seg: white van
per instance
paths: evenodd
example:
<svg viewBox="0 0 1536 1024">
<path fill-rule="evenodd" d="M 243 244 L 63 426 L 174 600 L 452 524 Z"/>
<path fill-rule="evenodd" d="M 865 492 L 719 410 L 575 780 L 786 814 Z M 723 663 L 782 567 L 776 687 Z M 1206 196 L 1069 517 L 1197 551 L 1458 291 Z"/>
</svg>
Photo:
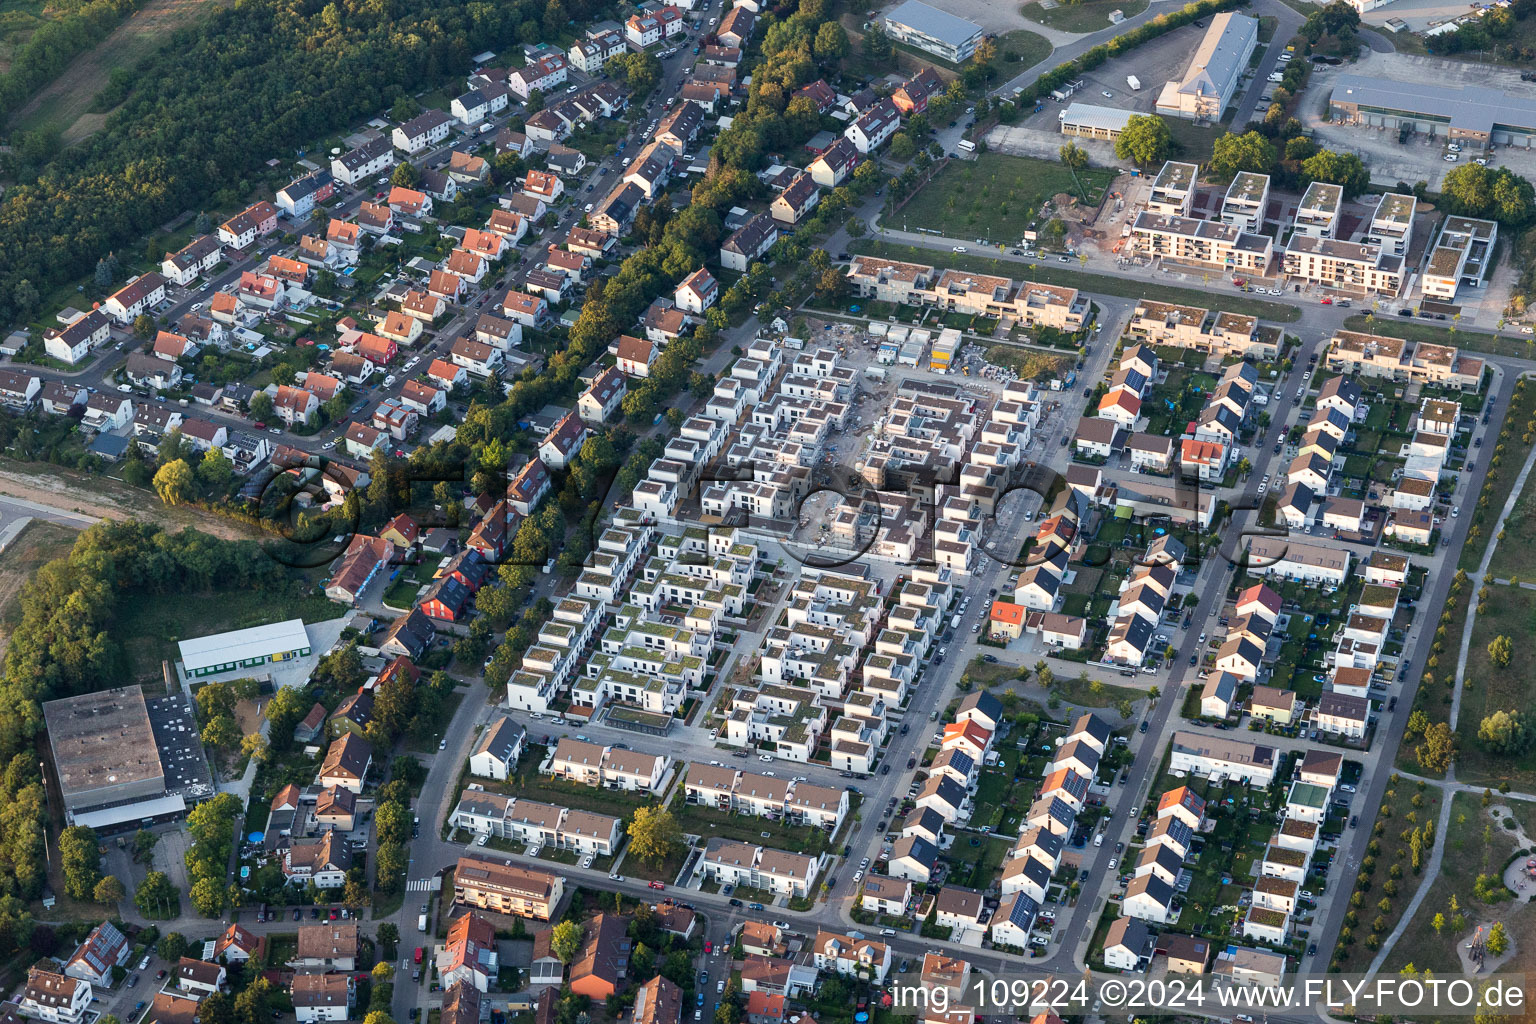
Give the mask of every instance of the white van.
<svg viewBox="0 0 1536 1024">
<path fill-rule="evenodd" d="M 975 143 L 969 140 L 962 139 L 957 143 L 957 147 L 961 150 L 967 152 L 973 152 L 977 149 Z"/>
</svg>

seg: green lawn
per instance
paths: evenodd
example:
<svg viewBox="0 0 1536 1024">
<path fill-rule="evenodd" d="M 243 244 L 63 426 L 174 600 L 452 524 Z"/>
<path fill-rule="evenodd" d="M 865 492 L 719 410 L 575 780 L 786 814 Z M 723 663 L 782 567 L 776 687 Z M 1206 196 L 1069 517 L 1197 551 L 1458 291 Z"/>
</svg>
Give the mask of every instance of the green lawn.
<svg viewBox="0 0 1536 1024">
<path fill-rule="evenodd" d="M 1499 874 L 1516 845 L 1512 834 L 1492 824 L 1488 811 L 1482 808 L 1480 797 L 1467 792 L 1454 795 L 1440 871 L 1411 922 L 1383 965 L 1386 972 L 1397 973 L 1406 962 L 1439 974 L 1461 971 L 1455 945 L 1469 940 L 1476 925 L 1495 919 L 1504 920 L 1517 949 L 1530 949 L 1531 914 L 1512 914 L 1506 901 L 1489 908 L 1475 899 L 1472 888 L 1478 873 Z M 1465 918 L 1465 928 L 1458 932 L 1451 928 L 1450 898 L 1454 895 Z M 1437 932 L 1433 925 L 1436 914 L 1443 914 L 1446 926 Z"/>
<path fill-rule="evenodd" d="M 715 837 L 778 849 L 815 855 L 827 850 L 829 835 L 824 830 L 805 826 L 796 826 L 777 821 L 725 812 L 688 803 L 684 800 L 680 789 L 679 796 L 670 807 L 683 833 L 700 835 L 705 842 Z"/>
<path fill-rule="evenodd" d="M 1517 652 L 1522 651 L 1536 625 L 1536 594 L 1522 589 L 1494 585 L 1477 615 L 1468 652 L 1458 726 L 1460 749 L 1456 763 L 1458 781 L 1496 786 L 1507 779 L 1516 789 L 1527 789 L 1536 779 L 1536 750 L 1512 759 L 1486 750 L 1476 739 L 1481 719 L 1500 710 L 1519 710 L 1524 714 L 1536 689 L 1536 660 L 1517 654 L 1506 668 L 1493 665 L 1486 648 L 1496 636 L 1510 636 Z M 1460 635 L 1450 637 L 1453 655 Z"/>
<path fill-rule="evenodd" d="M 1020 69 L 1030 68 L 1049 57 L 1053 51 L 1053 47 L 1046 38 L 1036 33 L 1021 29 L 1002 34 L 996 41 L 997 50 L 1002 59 L 1009 63 L 1016 63 Z M 1146 6 L 1144 0 L 1134 0 L 1142 6 Z"/>
<path fill-rule="evenodd" d="M 1047 11 L 1037 2 L 1027 3 L 1020 10 L 1025 18 L 1064 32 L 1089 33 L 1112 27 L 1109 18 L 1110 12 L 1118 10 L 1128 19 L 1142 13 L 1148 6 L 1147 0 L 1085 0 L 1074 4 L 1061 4 Z"/>
<path fill-rule="evenodd" d="M 1059 162 L 984 152 L 974 161 L 951 161 L 907 205 L 887 219 L 889 226 L 907 229 L 925 228 L 956 237 L 984 237 L 1017 241 L 1034 222 L 1041 205 L 1059 192 L 1077 195 L 1093 206 L 1113 179 L 1113 171 L 1091 168 L 1078 172 L 1075 182 L 1071 172 Z"/>
<path fill-rule="evenodd" d="M 1529 424 L 1536 420 L 1536 390 L 1521 380 L 1516 385 L 1498 435 L 1484 442 L 1483 449 L 1473 449 L 1488 460 L 1485 479 L 1476 504 L 1465 512 L 1472 516 L 1472 525 L 1458 561 L 1458 567 L 1471 571 L 1479 565 L 1489 540 L 1496 532 L 1497 519 L 1512 488 L 1519 469 L 1530 450 L 1531 444 L 1524 438 L 1533 432 Z M 1500 461 L 1496 467 L 1492 461 L 1496 456 Z M 1500 541 L 1499 551 L 1504 550 L 1504 542 Z"/>
<path fill-rule="evenodd" d="M 310 592 L 308 582 L 296 581 L 281 591 L 237 590 L 179 594 L 174 600 L 132 602 L 120 605 L 115 630 L 123 638 L 129 681 L 160 680 L 162 660 L 178 660 L 178 641 L 224 631 L 252 627 L 299 617 L 309 624 L 342 616 L 345 608 Z"/>
<path fill-rule="evenodd" d="M 1375 929 L 1380 935 L 1390 934 L 1420 884 L 1422 874 L 1413 870 L 1409 844 L 1402 836 L 1403 832 L 1438 817 L 1442 795 L 1438 787 L 1422 787 L 1402 778 L 1397 784 L 1390 784 L 1376 819 L 1383 823 L 1380 832 L 1375 831 L 1375 822 L 1371 822 L 1373 837 L 1379 848 L 1370 887 L 1364 892 L 1365 906 L 1356 911 L 1357 920 L 1350 943 L 1340 943 L 1335 953 L 1335 964 L 1346 973 L 1364 972 L 1376 953 L 1365 939 Z M 1396 895 L 1390 895 L 1382 888 L 1390 879 L 1394 864 L 1400 866 L 1402 876 L 1395 880 Z M 1347 875 L 1339 883 L 1344 890 L 1353 891 L 1357 881 Z M 1384 914 L 1378 905 L 1383 896 L 1390 900 L 1390 908 Z M 1360 827 L 1364 829 L 1369 818 L 1362 814 Z M 1345 899 L 1346 891 L 1339 891 L 1334 898 Z M 1416 797 L 1420 802 L 1416 808 L 1413 803 Z"/>
<path fill-rule="evenodd" d="M 953 865 L 947 884 L 983 889 L 990 887 L 1012 844 L 1011 840 L 996 836 L 984 837 L 971 834 L 960 834 L 946 855 Z"/>
<path fill-rule="evenodd" d="M 1502 523 L 1502 536 L 1490 562 L 1490 569 L 1494 576 L 1507 579 L 1517 577 L 1523 580 L 1536 580 L 1536 474 L 1532 474 L 1509 515 Z M 1509 475 L 1513 476 L 1518 463 L 1508 457 L 1503 457 L 1500 464 L 1509 468 Z M 1487 449 L 1486 441 L 1484 449 L 1476 450 L 1480 456 Z"/>
<path fill-rule="evenodd" d="M 1212 304 L 1211 294 L 1192 288 L 1168 287 L 1108 274 L 1100 274 L 1059 264 L 1036 263 L 1032 270 L 1030 264 L 1019 259 L 1004 259 L 971 253 L 961 254 L 872 239 L 859 239 L 849 244 L 850 251 L 905 261 L 1077 288 L 1099 294 L 1135 299 L 1145 298 L 1164 302 L 1209 308 Z M 1219 304 L 1224 311 L 1253 316 L 1272 322 L 1290 322 L 1299 319 L 1300 310 L 1291 305 L 1233 295 L 1220 297 Z M 901 217 L 916 207 L 923 197 L 919 198 L 888 222 L 891 227 L 901 227 Z"/>
</svg>

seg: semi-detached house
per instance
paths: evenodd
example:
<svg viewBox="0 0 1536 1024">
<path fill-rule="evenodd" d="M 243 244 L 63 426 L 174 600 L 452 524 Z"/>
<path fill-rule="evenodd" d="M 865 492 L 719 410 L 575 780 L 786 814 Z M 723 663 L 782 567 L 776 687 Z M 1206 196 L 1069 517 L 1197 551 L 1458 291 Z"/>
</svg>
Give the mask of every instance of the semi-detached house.
<svg viewBox="0 0 1536 1024">
<path fill-rule="evenodd" d="M 77 318 L 62 329 L 51 328 L 44 334 L 44 349 L 49 356 L 72 365 L 82 360 L 94 349 L 107 342 L 110 337 L 111 322 L 106 315 L 99 310 L 92 310 Z"/>
<path fill-rule="evenodd" d="M 392 140 L 395 147 L 409 154 L 416 154 L 447 139 L 455 122 L 451 116 L 441 110 L 429 110 L 397 127 L 392 131 Z"/>
<path fill-rule="evenodd" d="M 157 272 L 152 271 L 134 279 L 107 299 L 102 307 L 108 315 L 121 324 L 127 324 L 165 299 L 166 295 L 166 280 Z"/>
<path fill-rule="evenodd" d="M 210 234 L 197 237 L 175 253 L 167 255 L 161 262 L 161 274 L 169 281 L 179 286 L 187 286 L 200 275 L 217 267 L 222 259 L 222 248 L 217 237 Z"/>
<path fill-rule="evenodd" d="M 882 98 L 866 110 L 843 133 L 853 144 L 859 153 L 867 155 L 877 150 L 895 133 L 900 123 L 900 114 L 889 99 Z"/>
<path fill-rule="evenodd" d="M 220 226 L 218 230 L 218 237 L 223 244 L 242 250 L 258 239 L 276 230 L 279 211 L 271 202 L 261 201 L 247 208 Z"/>
<path fill-rule="evenodd" d="M 568 62 L 561 54 L 549 54 L 511 73 L 508 78 L 508 87 L 521 100 L 526 101 L 529 95 L 536 90 L 547 94 L 553 89 L 566 83 L 568 75 Z"/>
<path fill-rule="evenodd" d="M 388 171 L 395 164 L 395 153 L 389 137 L 380 136 L 331 160 L 331 174 L 335 180 L 348 185 L 355 185 L 374 175 Z"/>
</svg>

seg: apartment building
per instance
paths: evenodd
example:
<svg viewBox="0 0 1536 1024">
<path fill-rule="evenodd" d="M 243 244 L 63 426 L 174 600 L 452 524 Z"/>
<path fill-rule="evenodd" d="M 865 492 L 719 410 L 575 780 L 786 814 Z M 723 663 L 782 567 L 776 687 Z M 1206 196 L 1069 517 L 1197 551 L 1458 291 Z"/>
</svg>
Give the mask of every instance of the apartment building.
<svg viewBox="0 0 1536 1024">
<path fill-rule="evenodd" d="M 1144 300 L 1136 306 L 1126 330 L 1129 335 L 1150 345 L 1184 348 L 1224 358 L 1274 359 L 1277 355 L 1283 335 L 1281 329 L 1261 326 L 1255 317 L 1187 306 Z"/>
<path fill-rule="evenodd" d="M 1003 277 L 950 270 L 862 255 L 853 258 L 847 276 L 854 291 L 863 297 L 907 305 L 924 305 L 967 314 L 1014 318 L 1030 326 L 1047 326 L 1066 331 L 1082 330 L 1090 304 L 1076 289 L 1016 281 Z"/>
<path fill-rule="evenodd" d="M 528 869 L 502 862 L 463 855 L 458 861 L 454 873 L 454 899 L 456 903 L 539 920 L 551 920 L 563 895 L 564 879 L 557 875 Z"/>
<path fill-rule="evenodd" d="M 1376 210 L 1361 241 L 1379 246 L 1385 254 L 1406 258 L 1410 248 L 1418 199 L 1412 195 L 1389 193 L 1382 196 Z"/>
<path fill-rule="evenodd" d="M 1237 173 L 1225 194 L 1220 217 L 1222 222 L 1245 232 L 1259 233 L 1262 229 L 1270 193 L 1271 180 L 1269 175 L 1245 171 Z"/>
<path fill-rule="evenodd" d="M 707 876 L 721 885 L 730 884 L 765 890 L 792 898 L 804 898 L 811 894 L 820 871 L 820 858 L 712 837 L 707 843 L 703 860 L 703 866 Z"/>
<path fill-rule="evenodd" d="M 1442 225 L 1441 230 L 1424 268 L 1422 287 L 1426 297 L 1452 301 L 1461 285 L 1480 288 L 1488 268 L 1497 238 L 1497 222 L 1465 217 L 1448 217 Z"/>
<path fill-rule="evenodd" d="M 1273 255 L 1273 242 L 1268 236 L 1245 232 L 1232 225 L 1141 211 L 1132 226 L 1133 247 L 1136 252 L 1150 257 L 1228 271 L 1265 274 Z"/>
<path fill-rule="evenodd" d="M 1292 238 L 1283 258 L 1283 269 L 1288 278 L 1297 278 L 1329 288 L 1362 294 L 1379 294 L 1394 297 L 1401 293 L 1405 277 L 1402 257 L 1389 254 L 1379 245 L 1343 241 L 1329 237 L 1298 234 Z"/>
<path fill-rule="evenodd" d="M 1299 204 L 1294 217 L 1292 243 L 1300 236 L 1322 239 L 1336 238 L 1343 197 L 1342 186 L 1314 180 L 1308 187 Z"/>
<path fill-rule="evenodd" d="M 622 821 L 614 817 L 481 790 L 465 789 L 449 819 L 450 825 L 476 834 L 493 836 L 528 845 L 571 851 L 580 855 L 609 856 L 615 852 L 622 838 Z"/>
<path fill-rule="evenodd" d="M 1463 390 L 1476 390 L 1480 385 L 1484 368 L 1484 360 L 1462 355 L 1456 347 L 1424 343 L 1414 344 L 1398 338 L 1340 330 L 1330 340 L 1324 364 L 1329 372 L 1377 378 L 1403 383 L 1416 382 Z"/>
<path fill-rule="evenodd" d="M 1190 218 L 1198 175 L 1198 164 L 1166 161 L 1153 181 L 1145 210 L 1158 215 Z"/>
</svg>

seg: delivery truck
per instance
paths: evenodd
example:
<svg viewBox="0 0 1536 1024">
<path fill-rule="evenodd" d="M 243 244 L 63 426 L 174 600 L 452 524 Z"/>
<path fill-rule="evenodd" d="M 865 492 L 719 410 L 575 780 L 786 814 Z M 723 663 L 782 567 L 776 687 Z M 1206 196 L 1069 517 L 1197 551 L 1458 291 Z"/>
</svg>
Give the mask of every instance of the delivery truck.
<svg viewBox="0 0 1536 1024">
<path fill-rule="evenodd" d="M 1138 78 L 1134 75 L 1128 75 L 1126 81 L 1130 89 L 1134 91 L 1139 91 L 1141 87 L 1141 84 Z"/>
</svg>

